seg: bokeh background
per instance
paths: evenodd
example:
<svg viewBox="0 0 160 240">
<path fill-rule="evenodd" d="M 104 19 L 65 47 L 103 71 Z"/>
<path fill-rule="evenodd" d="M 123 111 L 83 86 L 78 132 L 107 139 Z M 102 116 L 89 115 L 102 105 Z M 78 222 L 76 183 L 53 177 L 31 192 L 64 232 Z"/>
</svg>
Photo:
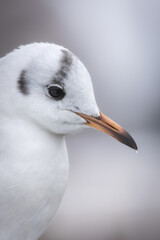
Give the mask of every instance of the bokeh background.
<svg viewBox="0 0 160 240">
<path fill-rule="evenodd" d="M 87 130 L 77 135 L 67 137 L 67 143 L 70 161 L 70 174 L 68 186 L 61 205 L 53 222 L 41 240 L 150 240 L 160 240 L 160 114 L 160 0 L 149 0 L 91 0 L 0 0 L 0 57 L 20 45 L 36 41 L 55 42 L 68 48 L 80 58 L 86 66 L 92 77 L 97 103 L 102 111 L 129 131 L 135 139 L 139 148 L 138 155 L 134 151 L 116 141 L 107 135 L 92 129 Z"/>
</svg>

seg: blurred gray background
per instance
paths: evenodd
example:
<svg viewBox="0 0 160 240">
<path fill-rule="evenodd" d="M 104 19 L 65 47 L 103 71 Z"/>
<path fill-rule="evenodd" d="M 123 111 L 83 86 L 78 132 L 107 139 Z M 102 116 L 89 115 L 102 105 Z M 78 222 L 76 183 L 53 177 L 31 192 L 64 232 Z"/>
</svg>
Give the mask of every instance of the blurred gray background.
<svg viewBox="0 0 160 240">
<path fill-rule="evenodd" d="M 53 222 L 40 240 L 160 240 L 160 234 L 160 104 L 160 7 L 160 0 L 128 0 L 124 1 L 104 0 L 62 0 L 0 0 L 0 57 L 21 45 L 37 41 L 54 42 L 68 48 L 78 56 L 86 66 L 92 77 L 97 103 L 102 111 L 129 131 L 135 139 L 139 148 L 138 154 L 106 135 L 93 129 L 89 129 L 77 135 L 67 137 L 67 143 L 70 161 L 70 176 L 68 186 L 61 205 Z"/>
</svg>

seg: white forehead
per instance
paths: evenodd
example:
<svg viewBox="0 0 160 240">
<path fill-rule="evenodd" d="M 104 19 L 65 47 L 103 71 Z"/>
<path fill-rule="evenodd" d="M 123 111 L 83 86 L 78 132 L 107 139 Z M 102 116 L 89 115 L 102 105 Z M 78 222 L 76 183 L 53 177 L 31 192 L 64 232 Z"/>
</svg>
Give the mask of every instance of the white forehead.
<svg viewBox="0 0 160 240">
<path fill-rule="evenodd" d="M 36 90 L 38 94 L 43 92 L 42 86 L 49 84 L 57 77 L 57 73 L 64 75 L 63 80 L 64 87 L 66 92 L 66 96 L 61 102 L 57 103 L 61 108 L 67 109 L 71 109 L 76 106 L 81 109 L 84 113 L 97 113 L 98 109 L 95 101 L 92 84 L 90 76 L 88 72 L 81 61 L 73 54 L 69 51 L 61 46 L 55 44 L 45 43 L 35 43 L 23 46 L 10 53 L 0 60 L 0 66 L 4 65 L 4 72 L 8 74 L 6 77 L 9 84 L 9 78 L 12 86 L 13 81 L 13 77 L 15 79 L 14 84 L 15 84 L 14 89 L 17 87 L 17 81 L 21 73 L 24 69 L 27 73 L 27 81 L 29 81 L 30 87 L 33 91 L 31 91 L 31 96 L 34 90 L 35 92 Z M 65 64 L 65 55 L 67 52 L 70 59 L 71 59 L 71 62 L 68 67 L 63 69 L 68 72 L 65 76 L 61 70 Z"/>
<path fill-rule="evenodd" d="M 81 87 L 84 87 L 83 84 L 86 84 L 86 88 L 92 86 L 90 76 L 87 70 L 81 61 L 72 53 L 67 49 L 55 44 L 45 43 L 35 43 L 24 46 L 21 46 L 19 49 L 14 51 L 10 54 L 11 56 L 16 55 L 16 61 L 18 64 L 20 69 L 26 70 L 30 73 L 31 73 L 35 74 L 37 78 L 34 80 L 40 81 L 44 81 L 49 80 L 50 76 L 55 76 L 57 72 L 61 70 L 63 64 L 69 64 L 67 63 L 62 63 L 65 54 L 63 50 L 67 52 L 72 61 L 69 67 L 67 77 L 66 77 L 68 81 L 65 82 L 65 78 L 64 80 L 64 84 L 68 82 L 69 85 L 70 81 L 77 83 L 76 84 L 81 81 Z M 39 79 L 37 75 L 41 76 Z"/>
<path fill-rule="evenodd" d="M 66 94 L 65 99 L 56 104 L 62 109 L 72 109 L 75 111 L 77 106 L 77 112 L 80 107 L 82 112 L 90 114 L 98 113 L 98 108 L 95 100 L 92 83 L 90 76 L 87 70 L 81 61 L 72 53 L 69 50 L 57 45 L 53 44 L 42 44 L 41 48 L 36 54 L 31 62 L 30 61 L 29 67 L 30 71 L 28 71 L 29 77 L 28 75 L 28 79 L 32 79 L 34 84 L 48 84 L 53 83 L 58 81 L 63 84 Z"/>
<path fill-rule="evenodd" d="M 45 43 L 34 43 L 36 44 L 31 44 L 20 48 L 22 55 L 22 57 L 25 56 L 25 60 L 26 62 L 24 68 L 29 70 L 28 72 L 36 75 L 36 79 L 33 80 L 37 81 L 36 80 L 40 82 L 41 81 L 45 82 L 52 78 L 57 77 L 57 72 L 61 72 L 62 67 L 63 69 L 64 67 L 67 72 L 66 76 L 64 76 L 64 84 L 68 83 L 68 87 L 70 82 L 78 84 L 78 81 L 82 83 L 81 87 L 85 82 L 87 84 L 86 87 L 91 87 L 92 85 L 89 73 L 81 61 L 72 53 L 67 49 L 55 44 Z M 67 70 L 65 66 L 66 65 L 68 66 Z M 37 75 L 41 76 L 38 79 Z M 69 59 L 65 59 L 65 57 L 67 58 Z M 69 56 L 64 56 L 67 55 Z M 71 61 L 70 63 L 68 62 Z"/>
<path fill-rule="evenodd" d="M 64 50 L 69 53 L 69 57 L 71 58 L 72 62 L 70 65 L 70 71 L 69 76 L 73 79 L 75 78 L 75 81 L 82 80 L 86 80 L 90 81 L 90 77 L 89 74 L 84 66 L 80 60 L 73 54 L 67 49 L 55 44 L 47 43 L 34 43 L 23 46 L 21 46 L 17 49 L 8 54 L 4 57 L 0 59 L 0 65 L 1 67 L 5 67 L 11 70 L 12 70 L 12 77 L 14 73 L 19 73 L 23 70 L 28 70 L 28 72 L 36 75 L 36 77 L 39 73 L 39 75 L 43 76 L 40 78 L 37 77 L 36 81 L 45 81 L 50 75 L 55 76 L 56 72 L 60 70 L 62 64 L 62 60 L 64 56 L 65 53 L 62 51 Z M 44 78 L 42 77 L 46 74 Z M 71 73 L 72 73 L 72 77 L 71 77 Z M 6 73 L 8 72 L 7 70 Z"/>
<path fill-rule="evenodd" d="M 85 113 L 90 114 L 96 113 L 98 112 L 98 108 L 95 99 L 92 83 L 90 76 L 87 70 L 81 61 L 75 56 L 73 56 L 73 61 L 70 70 L 69 77 L 64 83 L 67 93 L 66 99 L 64 103 L 64 107 L 66 104 L 70 108 L 73 106 L 78 106 L 79 109 Z M 77 111 L 79 110 L 78 108 Z"/>
</svg>

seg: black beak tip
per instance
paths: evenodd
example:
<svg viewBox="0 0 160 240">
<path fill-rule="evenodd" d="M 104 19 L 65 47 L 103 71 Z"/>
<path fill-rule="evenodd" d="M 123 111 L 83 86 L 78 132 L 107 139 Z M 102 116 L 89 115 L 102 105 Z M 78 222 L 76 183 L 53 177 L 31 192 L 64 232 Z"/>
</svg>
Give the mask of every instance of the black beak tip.
<svg viewBox="0 0 160 240">
<path fill-rule="evenodd" d="M 123 143 L 135 150 L 137 151 L 138 149 L 136 142 L 134 140 L 128 132 L 126 132 L 125 135 L 125 139 Z"/>
<path fill-rule="evenodd" d="M 136 142 L 134 141 L 133 145 L 130 147 L 137 151 L 138 149 Z"/>
</svg>

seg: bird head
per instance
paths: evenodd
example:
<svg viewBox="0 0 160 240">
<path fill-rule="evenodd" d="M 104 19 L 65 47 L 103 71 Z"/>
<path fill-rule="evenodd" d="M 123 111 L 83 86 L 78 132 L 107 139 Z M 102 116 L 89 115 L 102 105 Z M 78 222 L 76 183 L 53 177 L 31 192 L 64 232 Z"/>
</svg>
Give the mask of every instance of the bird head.
<svg viewBox="0 0 160 240">
<path fill-rule="evenodd" d="M 4 59 L 8 57 L 13 68 L 17 69 L 15 74 L 16 82 L 15 86 L 16 90 L 16 97 L 12 98 L 11 100 L 17 112 L 24 118 L 37 124 L 41 127 L 53 133 L 65 135 L 65 134 L 72 133 L 89 126 L 100 130 L 107 133 L 121 142 L 137 150 L 136 144 L 133 139 L 124 129 L 100 112 L 95 99 L 91 78 L 88 72 L 80 60 L 68 50 L 58 45 L 46 43 L 35 43 L 29 45 L 23 46 L 6 56 Z"/>
</svg>

